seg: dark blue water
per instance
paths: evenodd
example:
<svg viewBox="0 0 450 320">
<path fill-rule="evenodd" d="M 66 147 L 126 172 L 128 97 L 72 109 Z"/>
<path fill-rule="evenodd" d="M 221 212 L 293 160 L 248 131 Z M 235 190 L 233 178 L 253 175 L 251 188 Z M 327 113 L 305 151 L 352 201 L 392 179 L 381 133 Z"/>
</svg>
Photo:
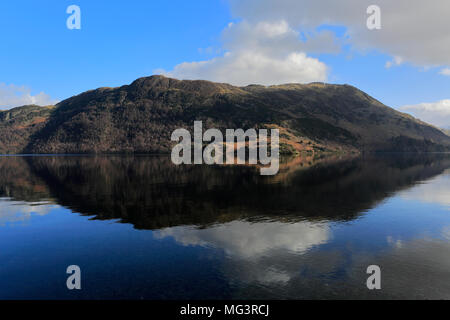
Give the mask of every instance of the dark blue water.
<svg viewBox="0 0 450 320">
<path fill-rule="evenodd" d="M 77 157 L 0 157 L 0 299 L 285 299 L 377 299 L 381 298 L 450 299 L 450 155 L 399 155 L 348 159 L 291 159 L 282 165 L 280 173 L 274 177 L 261 177 L 257 168 L 245 167 L 173 166 L 168 158 L 143 156 Z M 66 268 L 70 265 L 81 266 L 82 290 L 69 291 L 66 286 Z M 367 290 L 368 265 L 380 265 L 382 290 Z"/>
</svg>

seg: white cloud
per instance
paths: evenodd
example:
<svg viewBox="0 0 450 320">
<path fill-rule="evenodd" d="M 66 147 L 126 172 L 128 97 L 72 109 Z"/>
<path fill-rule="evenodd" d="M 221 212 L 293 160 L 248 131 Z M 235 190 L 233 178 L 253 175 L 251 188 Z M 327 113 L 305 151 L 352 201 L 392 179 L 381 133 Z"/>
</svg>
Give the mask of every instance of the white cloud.
<svg viewBox="0 0 450 320">
<path fill-rule="evenodd" d="M 244 21 L 236 24 L 231 23 L 223 32 L 224 50 L 225 54 L 207 61 L 193 62 L 186 62 L 178 65 L 171 71 L 158 70 L 158 73 L 181 79 L 203 79 L 220 82 L 225 82 L 237 85 L 259 84 L 266 85 L 296 82 L 303 83 L 317 81 L 327 81 L 327 66 L 319 60 L 306 55 L 305 50 L 313 51 L 330 50 L 339 51 L 339 46 L 330 32 L 317 33 L 314 37 L 310 37 L 305 41 L 301 41 L 297 32 L 289 27 L 286 21 L 281 20 L 276 22 L 262 22 L 254 24 L 250 24 Z"/>
<path fill-rule="evenodd" d="M 450 76 L 450 68 L 443 68 L 439 73 L 442 75 L 446 76 Z"/>
<path fill-rule="evenodd" d="M 400 249 L 402 248 L 404 244 L 403 240 L 400 239 L 396 239 L 392 236 L 387 236 L 387 243 L 392 246 L 398 249 Z"/>
<path fill-rule="evenodd" d="M 283 285 L 287 283 L 298 274 L 298 262 L 289 262 L 292 257 L 299 257 L 308 253 L 313 247 L 328 243 L 331 237 L 331 231 L 328 223 L 300 222 L 296 223 L 270 222 L 261 222 L 253 223 L 245 221 L 235 221 L 204 229 L 200 229 L 190 226 L 168 228 L 154 232 L 154 238 L 161 239 L 170 237 L 184 246 L 197 246 L 208 247 L 223 250 L 227 255 L 227 260 L 232 266 L 225 267 L 225 273 L 232 281 L 236 280 L 251 283 L 256 281 L 265 285 Z M 237 267 L 239 272 L 227 272 Z M 285 262 L 282 264 L 276 263 L 281 260 Z"/>
<path fill-rule="evenodd" d="M 373 4 L 373 0 L 345 0 L 341 1 L 329 0 L 312 1 L 308 0 L 230 0 L 233 15 L 241 21 L 237 23 L 230 23 L 223 33 L 223 55 L 210 60 L 197 62 L 186 62 L 178 65 L 171 71 L 158 70 L 162 74 L 183 79 L 204 79 L 241 85 L 253 83 L 266 84 L 277 84 L 291 82 L 327 81 L 327 67 L 323 62 L 309 56 L 312 53 L 339 53 L 343 44 L 350 44 L 353 49 L 362 52 L 374 49 L 393 57 L 384 67 L 389 68 L 407 63 L 421 67 L 446 66 L 450 65 L 450 25 L 447 20 L 450 15 L 450 3 L 439 0 L 378 0 L 376 4 L 381 8 L 381 30 L 371 30 L 367 28 L 367 8 Z M 338 38 L 333 32 L 319 27 L 325 26 L 343 26 L 347 29 L 345 36 Z M 442 69 L 441 74 L 449 75 L 450 69 Z"/>
<path fill-rule="evenodd" d="M 363 51 L 370 49 L 377 49 L 394 57 L 400 57 L 406 62 L 421 66 L 450 66 L 450 25 L 448 21 L 450 14 L 450 1 L 432 0 L 427 1 L 419 0 L 379 0 L 375 3 L 381 8 L 381 30 L 369 30 L 366 24 L 367 18 L 366 9 L 373 4 L 373 0 L 345 0 L 341 1 L 329 0 L 312 1 L 308 0 L 230 0 L 233 14 L 252 23 L 264 21 L 272 21 L 285 20 L 294 30 L 315 30 L 318 26 L 325 25 L 345 26 L 347 29 L 348 39 L 354 48 Z"/>
<path fill-rule="evenodd" d="M 399 66 L 403 63 L 403 58 L 396 56 L 390 61 L 386 62 L 385 67 L 388 69 L 392 67 Z"/>
<path fill-rule="evenodd" d="M 410 105 L 404 106 L 399 108 L 399 110 L 410 113 L 416 117 L 424 121 L 432 124 L 439 127 L 444 128 L 450 128 L 450 99 L 447 99 L 432 103 L 423 103 L 415 105 Z"/>
<path fill-rule="evenodd" d="M 161 72 L 165 75 L 181 79 L 203 79 L 220 82 L 224 82 L 236 85 L 260 84 L 265 85 L 298 82 L 326 81 L 327 67 L 316 59 L 310 58 L 303 53 L 294 52 L 283 58 L 277 59 L 257 52 L 249 51 L 245 52 L 233 53 L 230 52 L 221 57 L 206 61 L 186 63 L 178 64 L 171 72 Z"/>
<path fill-rule="evenodd" d="M 33 214 L 40 216 L 44 216 L 57 206 L 42 202 L 34 203 L 29 203 L 14 201 L 9 200 L 11 199 L 0 198 L 0 227 L 12 223 L 23 222 L 29 220 Z"/>
<path fill-rule="evenodd" d="M 7 85 L 3 83 L 0 83 L 0 110 L 9 109 L 14 107 L 33 104 L 42 106 L 49 105 L 56 103 L 57 102 L 48 95 L 43 92 L 41 92 L 35 95 L 31 95 L 31 89 L 25 86 Z"/>
<path fill-rule="evenodd" d="M 450 209 L 450 170 L 446 170 L 443 174 L 429 181 L 420 184 L 406 191 L 401 192 L 400 195 L 403 199 L 414 201 L 420 201 L 426 203 L 430 203 L 437 204 L 441 205 Z"/>
<path fill-rule="evenodd" d="M 197 229 L 193 227 L 177 227 L 161 230 L 155 232 L 155 238 L 161 238 L 172 237 L 178 242 L 186 246 L 210 246 L 224 250 L 229 255 L 247 259 L 252 259 L 266 254 L 271 250 L 286 250 L 289 252 L 304 253 L 312 247 L 318 245 L 327 243 L 330 237 L 330 230 L 328 224 L 310 223 L 311 222 L 289 223 L 274 222 L 266 223 L 254 223 L 239 221 L 235 221 L 225 224 L 206 229 Z"/>
</svg>

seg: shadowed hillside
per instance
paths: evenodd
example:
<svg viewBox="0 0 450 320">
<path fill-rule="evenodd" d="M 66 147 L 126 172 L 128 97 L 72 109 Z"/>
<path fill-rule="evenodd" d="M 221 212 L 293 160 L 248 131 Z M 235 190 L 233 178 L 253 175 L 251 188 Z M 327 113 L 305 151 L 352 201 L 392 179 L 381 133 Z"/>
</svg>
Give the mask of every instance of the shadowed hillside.
<svg viewBox="0 0 450 320">
<path fill-rule="evenodd" d="M 116 88 L 99 88 L 65 100 L 53 107 L 41 108 L 34 106 L 27 106 L 0 113 L 0 153 L 169 153 L 173 144 L 169 138 L 173 130 L 182 127 L 192 130 L 194 120 L 203 120 L 205 130 L 212 127 L 224 130 L 228 128 L 279 128 L 282 153 L 325 151 L 359 152 L 364 151 L 397 151 L 420 152 L 449 150 L 450 138 L 441 131 L 412 117 L 385 106 L 358 89 L 347 85 L 333 85 L 314 83 L 306 85 L 292 84 L 265 87 L 255 85 L 240 87 L 205 81 L 181 81 L 160 76 L 137 79 L 132 84 Z"/>
</svg>

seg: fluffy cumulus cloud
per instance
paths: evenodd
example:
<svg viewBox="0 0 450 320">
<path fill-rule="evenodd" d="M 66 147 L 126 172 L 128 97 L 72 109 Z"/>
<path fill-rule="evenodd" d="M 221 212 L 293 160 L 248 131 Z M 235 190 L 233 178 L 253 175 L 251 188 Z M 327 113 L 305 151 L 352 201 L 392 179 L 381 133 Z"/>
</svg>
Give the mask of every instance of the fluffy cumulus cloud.
<svg viewBox="0 0 450 320">
<path fill-rule="evenodd" d="M 322 25 L 329 25 L 344 26 L 347 30 L 348 40 L 354 48 L 361 50 L 375 49 L 395 57 L 391 66 L 400 60 L 421 66 L 450 66 L 450 25 L 447 20 L 450 15 L 450 2 L 439 0 L 430 0 L 426 1 L 418 0 L 379 0 L 375 2 L 371 0 L 345 0 L 341 1 L 329 0 L 231 0 L 233 13 L 237 16 L 244 17 L 249 23 L 260 21 L 276 21 L 282 19 L 296 30 L 313 30 Z M 375 3 L 381 10 L 381 30 L 368 30 L 367 25 L 367 8 Z"/>
<path fill-rule="evenodd" d="M 193 62 L 186 62 L 178 65 L 171 71 L 158 70 L 158 72 L 168 76 L 183 79 L 205 79 L 220 82 L 225 82 L 237 85 L 259 84 L 266 85 L 297 82 L 327 81 L 327 66 L 317 59 L 307 55 L 305 51 L 339 50 L 338 46 L 330 33 L 326 32 L 319 33 L 314 37 L 301 41 L 298 32 L 290 28 L 286 21 L 280 20 L 275 22 L 261 22 L 253 24 L 244 21 L 236 24 L 230 24 L 223 32 L 223 46 L 224 54 L 207 61 Z"/>
<path fill-rule="evenodd" d="M 314 53 L 338 53 L 344 43 L 353 49 L 362 52 L 374 49 L 393 57 L 386 62 L 386 69 L 406 63 L 422 67 L 442 66 L 441 74 L 449 76 L 450 56 L 450 25 L 447 20 L 450 15 L 450 2 L 439 0 L 379 0 L 375 3 L 381 8 L 381 30 L 371 30 L 367 29 L 368 7 L 374 4 L 372 0 L 345 0 L 341 1 L 329 0 L 229 0 L 233 15 L 240 20 L 236 23 L 228 26 L 223 33 L 222 55 L 209 60 L 197 62 L 186 62 L 178 65 L 171 71 L 157 70 L 157 72 L 170 76 L 185 79 L 195 79 L 199 78 L 241 85 L 253 83 L 264 84 L 273 84 L 296 82 L 327 81 L 327 66 L 316 58 L 309 56 Z M 344 36 L 337 37 L 327 26 L 345 27 L 346 32 Z"/>
<path fill-rule="evenodd" d="M 32 104 L 45 106 L 46 105 L 51 105 L 57 102 L 48 95 L 42 92 L 32 96 L 31 89 L 25 86 L 7 85 L 3 83 L 0 83 L 0 110 L 10 109 L 10 108 L 24 105 L 28 105 Z"/>
<path fill-rule="evenodd" d="M 301 264 L 297 261 L 289 262 L 293 257 L 300 257 L 308 253 L 310 249 L 327 243 L 332 236 L 329 225 L 325 223 L 314 223 L 308 222 L 290 223 L 274 222 L 266 223 L 262 222 L 254 223 L 243 221 L 235 221 L 203 229 L 188 226 L 169 228 L 155 232 L 154 237 L 158 239 L 172 238 L 183 246 L 198 246 L 215 248 L 222 250 L 227 254 L 228 262 L 231 266 L 226 267 L 224 271 L 233 283 L 235 280 L 249 282 L 258 282 L 266 285 L 285 284 L 298 274 L 298 269 Z M 236 267 L 240 272 L 228 272 Z M 283 265 L 279 265 L 278 261 L 285 261 Z"/>
<path fill-rule="evenodd" d="M 304 222 L 291 224 L 278 222 L 264 223 L 254 223 L 239 221 L 236 221 L 206 229 L 198 229 L 191 227 L 178 227 L 165 229 L 155 232 L 155 237 L 160 239 L 168 237 L 172 237 L 178 242 L 186 246 L 209 246 L 222 249 L 229 255 L 249 259 L 265 255 L 272 250 L 282 250 L 299 253 L 304 253 L 314 246 L 327 243 L 330 237 L 330 229 L 328 225 L 324 224 Z"/>
<path fill-rule="evenodd" d="M 404 106 L 399 109 L 402 111 L 407 112 L 424 121 L 445 129 L 450 129 L 450 99 L 447 99 L 432 103 L 423 103 L 415 105 L 410 105 Z"/>
</svg>

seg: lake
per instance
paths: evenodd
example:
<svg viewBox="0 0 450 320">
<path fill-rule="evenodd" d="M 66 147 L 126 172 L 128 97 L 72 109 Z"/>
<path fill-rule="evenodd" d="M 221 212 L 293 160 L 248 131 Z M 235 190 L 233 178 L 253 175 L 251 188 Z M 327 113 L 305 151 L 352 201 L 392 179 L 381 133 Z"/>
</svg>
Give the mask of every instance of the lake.
<svg viewBox="0 0 450 320">
<path fill-rule="evenodd" d="M 0 299 L 450 299 L 450 154 L 357 156 L 356 158 L 339 157 L 315 159 L 306 156 L 284 160 L 277 176 L 261 176 L 258 168 L 247 166 L 174 166 L 166 156 L 0 156 Z M 68 265 L 77 265 L 81 268 L 82 290 L 67 290 Z M 381 290 L 369 290 L 366 285 L 367 269 L 372 264 L 381 268 Z"/>
</svg>

